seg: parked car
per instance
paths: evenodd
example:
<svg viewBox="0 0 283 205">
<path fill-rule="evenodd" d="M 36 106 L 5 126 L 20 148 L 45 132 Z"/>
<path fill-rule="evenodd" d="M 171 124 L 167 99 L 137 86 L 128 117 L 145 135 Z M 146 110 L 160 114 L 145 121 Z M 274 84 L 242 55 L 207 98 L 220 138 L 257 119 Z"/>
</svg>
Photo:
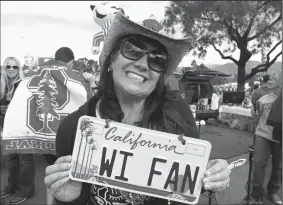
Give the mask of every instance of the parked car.
<svg viewBox="0 0 283 205">
<path fill-rule="evenodd" d="M 217 94 L 210 82 L 210 80 L 216 77 L 229 77 L 229 75 L 216 71 L 206 70 L 208 71 L 201 71 L 193 70 L 191 71 L 187 71 L 182 77 L 179 82 L 179 90 L 183 95 L 185 100 L 191 105 L 195 105 L 196 109 L 195 115 L 197 120 L 207 120 L 211 118 L 217 119 L 219 114 L 218 109 L 211 109 L 211 101 L 213 93 Z"/>
</svg>

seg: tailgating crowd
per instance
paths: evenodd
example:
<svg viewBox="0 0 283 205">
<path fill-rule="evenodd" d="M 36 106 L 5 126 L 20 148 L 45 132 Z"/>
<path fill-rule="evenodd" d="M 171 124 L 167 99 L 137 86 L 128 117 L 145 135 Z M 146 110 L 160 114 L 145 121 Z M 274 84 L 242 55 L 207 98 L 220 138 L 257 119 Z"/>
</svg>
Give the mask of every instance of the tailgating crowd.
<svg viewBox="0 0 283 205">
<path fill-rule="evenodd" d="M 88 115 L 100 117 L 107 117 L 112 115 L 106 108 L 107 105 L 115 115 L 115 120 L 127 124 L 147 127 L 151 114 L 159 113 L 158 102 L 150 114 L 143 111 L 144 107 L 139 104 L 129 104 L 129 100 L 125 93 L 127 89 L 127 83 L 119 81 L 120 75 L 118 67 L 130 62 L 134 62 L 135 69 L 148 70 L 154 83 L 149 82 L 149 86 L 144 89 L 141 102 L 146 103 L 155 102 L 154 97 L 150 98 L 145 98 L 155 92 L 155 84 L 157 91 L 163 95 L 163 83 L 159 80 L 161 73 L 167 74 L 165 67 L 168 65 L 163 61 L 170 60 L 167 55 L 163 55 L 166 51 L 166 43 L 160 45 L 156 39 L 160 39 L 156 31 L 146 37 L 142 37 L 133 32 L 132 37 L 123 38 L 123 41 L 108 41 L 105 45 L 115 42 L 117 47 L 120 48 L 121 55 L 114 54 L 120 49 L 112 48 L 106 55 L 110 56 L 110 53 L 114 52 L 113 57 L 111 53 L 111 61 L 102 65 L 102 72 L 100 76 L 106 82 L 101 81 L 101 90 L 97 89 L 97 84 L 94 75 L 88 72 L 77 72 L 87 83 L 89 87 L 85 89 L 93 90 L 93 97 L 89 103 L 95 103 L 94 115 L 91 111 L 85 111 Z M 282 120 L 282 88 L 279 81 L 278 75 L 266 75 L 263 79 L 264 83 L 251 92 L 251 102 L 254 108 L 254 117 L 258 119 L 256 123 L 256 130 L 254 165 L 252 201 L 250 204 L 257 204 L 263 202 L 264 192 L 264 181 L 265 169 L 270 155 L 272 155 L 272 173 L 267 188 L 268 195 L 273 202 L 277 204 L 282 204 L 281 200 L 277 194 L 282 182 Z M 65 139 L 63 139 L 62 131 L 69 126 L 66 122 L 72 123 L 76 121 L 77 114 L 73 114 L 60 125 L 61 135 L 57 134 L 56 142 L 63 149 L 57 150 L 57 156 L 49 155 L 44 156 L 49 165 L 46 170 L 46 174 L 45 183 L 50 193 L 48 197 L 55 197 L 57 204 L 86 204 L 86 198 L 90 197 L 88 191 L 90 187 L 84 183 L 76 184 L 70 184 L 74 187 L 63 187 L 70 190 L 70 196 L 63 195 L 55 182 L 55 178 L 63 184 L 64 178 L 60 175 L 55 177 L 55 171 L 62 174 L 67 168 L 58 168 L 59 164 L 63 165 L 70 163 L 70 158 L 67 158 L 71 152 L 69 150 L 63 153 Z M 11 204 L 20 204 L 35 194 L 35 168 L 33 154 L 11 154 L 8 159 L 8 183 L 4 190 L 1 190 L 1 199 L 5 198 L 13 194 L 17 196 L 11 202 Z M 5 118 L 5 111 L 4 107 L 9 105 L 19 84 L 24 77 L 22 67 L 18 59 L 13 57 L 6 58 L 1 69 L 1 117 Z M 168 92 L 163 99 L 176 103 L 176 109 L 183 109 L 188 111 L 188 116 L 180 115 L 180 119 L 189 122 L 194 122 L 182 128 L 182 124 L 174 130 L 169 124 L 164 125 L 157 120 L 155 126 L 162 130 L 178 134 L 182 132 L 197 136 L 196 127 L 190 111 L 186 106 L 182 104 L 181 99 Z M 230 172 L 227 164 L 224 159 L 212 162 L 219 168 L 219 173 L 213 173 L 204 180 L 204 188 L 207 190 L 218 191 L 222 191 L 229 186 L 229 176 Z M 62 47 L 55 52 L 55 60 L 60 60 L 76 70 L 74 60 L 74 54 L 70 48 Z M 126 48 L 132 48 L 134 44 L 140 46 L 139 48 L 144 49 L 142 55 L 127 53 Z M 148 201 L 144 204 L 164 204 L 164 201 L 154 201 L 153 199 Z M 157 55 L 153 52 L 146 50 L 148 47 L 157 49 L 161 54 Z M 149 53 L 147 59 L 147 63 L 143 63 L 145 52 Z M 133 108 L 139 110 L 139 113 L 131 113 Z M 157 36 L 153 42 L 148 40 L 153 36 Z M 114 85 L 117 98 L 113 96 Z M 133 31 L 136 29 L 136 25 L 131 24 Z M 130 194 L 129 196 L 130 203 L 134 204 Z M 166 107 L 164 102 L 160 102 L 160 106 Z M 164 58 L 161 60 L 156 62 L 156 58 Z M 219 92 L 224 91 L 219 85 Z M 126 23 L 123 18 L 120 23 Z M 106 94 L 107 89 L 113 89 Z M 103 61 L 109 60 L 107 56 Z M 113 75 L 113 80 L 108 80 Z M 100 204 L 97 200 L 94 204 Z M 138 32 L 145 32 L 142 29 Z M 134 124 L 139 121 L 141 124 Z M 217 178 L 219 174 L 221 180 Z M 92 191 L 90 195 L 96 193 Z M 119 102 L 121 107 L 117 106 Z M 2 118 L 2 127 L 4 121 Z M 211 163 L 211 167 L 215 166 Z"/>
<path fill-rule="evenodd" d="M 8 184 L 5 188 L 1 193 L 1 198 L 5 198 L 16 192 L 20 196 L 11 201 L 12 204 L 16 204 L 21 203 L 28 198 L 33 196 L 35 191 L 35 186 L 34 182 L 35 178 L 35 170 L 34 159 L 33 154 L 10 154 L 7 159 L 8 165 Z M 4 123 L 4 119 L 7 108 L 12 99 L 15 92 L 19 84 L 25 77 L 23 69 L 26 65 L 22 66 L 18 58 L 12 57 L 7 57 L 4 61 L 1 67 L 1 92 L 0 98 L 1 114 L 0 116 L 1 136 Z M 97 86 L 95 81 L 97 80 L 94 72 L 98 70 L 93 69 L 92 72 L 87 68 L 90 66 L 87 66 L 88 62 L 84 59 L 77 61 L 75 61 L 74 53 L 70 48 L 66 47 L 60 47 L 55 53 L 55 60 L 64 62 L 68 66 L 74 69 L 79 76 L 85 81 L 88 86 L 85 88 L 91 90 L 94 95 Z M 48 164 L 53 164 L 56 160 L 56 155 L 43 155 Z"/>
</svg>

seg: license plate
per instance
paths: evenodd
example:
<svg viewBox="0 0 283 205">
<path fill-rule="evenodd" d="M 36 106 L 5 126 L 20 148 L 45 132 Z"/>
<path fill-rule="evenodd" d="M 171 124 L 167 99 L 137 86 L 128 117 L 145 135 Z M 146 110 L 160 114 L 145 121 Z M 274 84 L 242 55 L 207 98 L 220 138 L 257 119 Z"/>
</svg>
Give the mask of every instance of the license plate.
<svg viewBox="0 0 283 205">
<path fill-rule="evenodd" d="M 210 142 L 198 139 L 187 137 L 181 138 L 177 135 L 136 127 L 114 122 L 106 123 L 105 120 L 87 116 L 83 116 L 79 119 L 76 136 L 72 157 L 70 177 L 73 180 L 115 188 L 125 191 L 189 204 L 197 204 L 202 187 L 202 180 L 208 161 L 211 149 Z"/>
</svg>

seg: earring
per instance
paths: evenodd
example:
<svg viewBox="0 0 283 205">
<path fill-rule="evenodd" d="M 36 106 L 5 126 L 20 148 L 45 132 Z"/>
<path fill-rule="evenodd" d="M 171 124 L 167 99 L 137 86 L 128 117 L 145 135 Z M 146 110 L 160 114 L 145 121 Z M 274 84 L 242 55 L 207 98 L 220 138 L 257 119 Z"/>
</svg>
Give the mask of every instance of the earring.
<svg viewBox="0 0 283 205">
<path fill-rule="evenodd" d="M 109 73 L 111 71 L 111 67 L 109 66 L 107 70 Z"/>
</svg>

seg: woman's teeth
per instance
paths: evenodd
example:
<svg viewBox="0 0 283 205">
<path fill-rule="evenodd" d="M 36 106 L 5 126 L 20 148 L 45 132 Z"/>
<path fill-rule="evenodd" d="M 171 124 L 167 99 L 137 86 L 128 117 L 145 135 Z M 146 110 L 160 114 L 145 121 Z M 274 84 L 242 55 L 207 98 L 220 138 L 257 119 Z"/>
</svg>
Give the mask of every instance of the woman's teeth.
<svg viewBox="0 0 283 205">
<path fill-rule="evenodd" d="M 141 76 L 131 72 L 127 72 L 127 76 L 140 82 L 144 82 L 145 81 L 144 77 Z"/>
</svg>

